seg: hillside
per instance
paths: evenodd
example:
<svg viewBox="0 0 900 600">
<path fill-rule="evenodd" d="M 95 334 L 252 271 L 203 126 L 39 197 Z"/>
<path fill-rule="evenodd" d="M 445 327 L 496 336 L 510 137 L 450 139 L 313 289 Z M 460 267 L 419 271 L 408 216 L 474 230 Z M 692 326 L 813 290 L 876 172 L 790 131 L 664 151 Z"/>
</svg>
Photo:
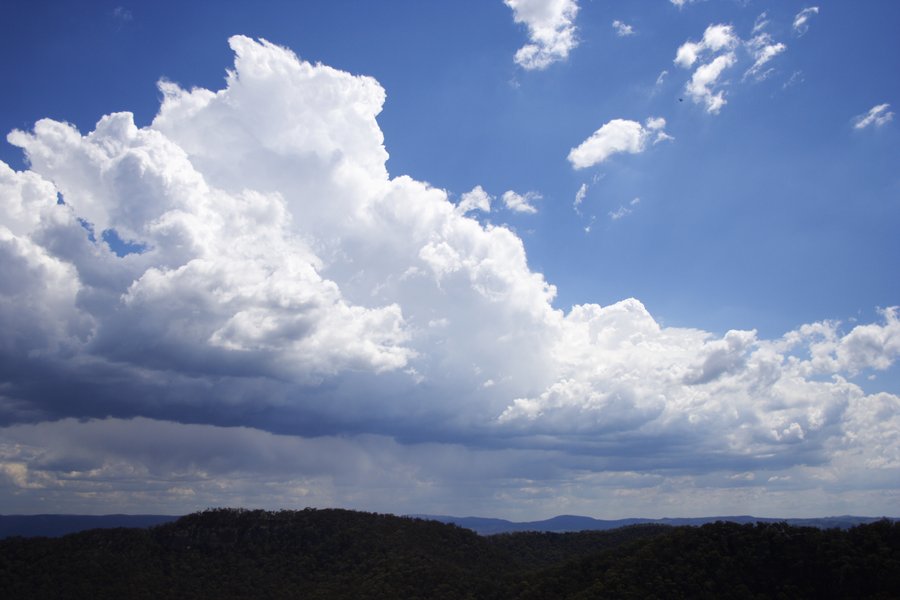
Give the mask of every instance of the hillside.
<svg viewBox="0 0 900 600">
<path fill-rule="evenodd" d="M 0 541 L 0 586 L 6 598 L 497 598 L 614 598 L 631 597 L 752 598 L 756 597 L 891 598 L 900 596 L 900 525 L 883 521 L 846 530 L 826 530 L 777 524 L 718 523 L 695 527 L 641 525 L 600 532 L 565 533 L 513 533 L 484 537 L 457 526 L 432 521 L 342 510 L 262 511 L 219 509 L 195 514 L 153 528 L 92 530 L 53 539 L 15 537 Z"/>
</svg>

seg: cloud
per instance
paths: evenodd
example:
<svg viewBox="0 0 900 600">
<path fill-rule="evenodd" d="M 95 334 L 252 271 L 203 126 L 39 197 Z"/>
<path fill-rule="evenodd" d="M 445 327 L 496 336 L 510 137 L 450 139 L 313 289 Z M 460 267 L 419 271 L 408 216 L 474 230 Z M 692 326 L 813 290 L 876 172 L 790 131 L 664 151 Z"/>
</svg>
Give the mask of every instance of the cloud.
<svg viewBox="0 0 900 600">
<path fill-rule="evenodd" d="M 515 62 L 527 70 L 541 70 L 556 62 L 567 59 L 570 51 L 578 45 L 574 22 L 579 9 L 576 0 L 504 0 L 505 4 L 513 10 L 514 22 L 527 25 L 530 43 L 516 51 Z"/>
<path fill-rule="evenodd" d="M 774 515 L 800 500 L 821 507 L 822 481 L 829 481 L 829 498 L 865 498 L 873 507 L 893 506 L 900 461 L 900 397 L 867 393 L 849 379 L 892 367 L 900 354 L 897 308 L 883 309 L 877 321 L 845 329 L 833 322 L 810 323 L 773 340 L 742 329 L 721 334 L 660 324 L 638 299 L 555 308 L 556 288 L 530 267 L 523 242 L 512 230 L 467 217 L 468 210 L 489 206 L 479 185 L 454 204 L 445 191 L 386 170 L 387 153 L 377 119 L 386 94 L 375 80 L 307 62 L 273 44 L 238 36 L 229 40 L 236 59 L 222 90 L 189 89 L 162 82 L 162 106 L 150 126 L 137 127 L 129 113 L 107 114 L 90 133 L 48 118 L 7 138 L 25 152 L 30 168 L 20 172 L 0 162 L 0 494 L 4 512 L 182 512 L 220 504 L 255 506 L 339 505 L 372 510 L 493 513 L 523 518 L 609 506 L 609 514 L 653 514 L 689 504 L 698 511 L 740 501 L 750 484 Z M 664 119 L 609 121 L 569 155 L 576 169 L 598 163 L 617 152 L 639 153 L 664 134 Z M 114 251 L 104 231 L 143 248 L 125 256 Z M 509 191 L 501 199 L 528 207 L 536 197 Z M 756 484 L 730 476 L 753 472 Z"/>
<path fill-rule="evenodd" d="M 788 80 L 782 85 L 782 89 L 788 89 L 788 88 L 801 83 L 805 80 L 803 72 L 798 70 L 799 71 L 794 71 Z"/>
<path fill-rule="evenodd" d="M 457 205 L 457 209 L 461 214 L 465 214 L 474 210 L 478 210 L 484 212 L 490 212 L 491 208 L 491 203 L 492 197 L 486 193 L 482 187 L 478 185 L 469 192 L 462 194 L 460 201 Z"/>
<path fill-rule="evenodd" d="M 765 80 L 773 69 L 762 70 L 764 66 L 779 54 L 788 49 L 785 44 L 775 41 L 764 29 L 768 24 L 767 13 L 763 12 L 757 17 L 752 31 L 753 37 L 745 42 L 745 46 L 749 51 L 755 63 L 745 72 L 744 79 L 751 76 L 758 81 Z"/>
<path fill-rule="evenodd" d="M 751 53 L 754 59 L 754 64 L 745 72 L 744 77 L 753 77 L 758 81 L 765 79 L 771 70 L 762 71 L 763 67 L 780 53 L 784 52 L 787 48 L 786 44 L 774 42 L 770 35 L 766 33 L 760 33 L 747 42 L 747 46 Z M 754 31 L 758 30 L 755 26 Z"/>
<path fill-rule="evenodd" d="M 611 23 L 618 37 L 625 37 L 634 35 L 636 33 L 631 25 L 628 25 L 619 20 L 615 20 Z"/>
<path fill-rule="evenodd" d="M 724 70 L 734 65 L 736 61 L 735 53 L 730 52 L 716 57 L 712 62 L 699 66 L 686 86 L 686 91 L 695 103 L 704 103 L 709 114 L 717 114 L 727 102 L 724 98 L 724 91 L 720 90 L 714 94 L 712 90 Z"/>
<path fill-rule="evenodd" d="M 688 69 L 696 67 L 685 87 L 685 93 L 696 103 L 705 105 L 706 112 L 717 115 L 727 102 L 720 81 L 724 72 L 739 63 L 737 48 L 742 45 L 750 54 L 754 62 L 745 72 L 743 78 L 753 77 L 757 81 L 761 81 L 768 77 L 772 70 L 764 68 L 771 60 L 787 49 L 785 44 L 774 41 L 770 34 L 763 31 L 768 24 L 765 11 L 756 19 L 753 29 L 753 37 L 746 41 L 742 41 L 731 25 L 720 24 L 707 26 L 701 41 L 689 41 L 682 44 L 676 52 L 674 63 L 683 68 Z"/>
<path fill-rule="evenodd" d="M 531 203 L 542 198 L 541 194 L 531 191 L 521 195 L 511 190 L 508 190 L 502 194 L 502 200 L 507 208 L 515 212 L 533 214 L 537 212 L 537 208 Z"/>
<path fill-rule="evenodd" d="M 814 6 L 812 7 L 808 7 L 803 9 L 795 15 L 792 27 L 796 34 L 801 36 L 807 32 L 809 27 L 808 22 L 811 16 L 819 14 L 819 6 Z"/>
<path fill-rule="evenodd" d="M 685 5 L 693 3 L 697 1 L 698 0 L 670 0 L 671 3 L 680 9 L 682 9 Z"/>
<path fill-rule="evenodd" d="M 855 374 L 868 369 L 883 370 L 889 368 L 900 353 L 900 320 L 897 307 L 880 310 L 885 325 L 868 324 L 856 326 L 848 333 L 842 336 L 838 328 L 839 324 L 834 322 L 823 322 L 806 325 L 784 337 L 782 349 L 789 350 L 799 343 L 809 349 L 810 359 L 802 363 L 802 370 L 806 374 L 845 372 Z"/>
<path fill-rule="evenodd" d="M 588 189 L 588 185 L 586 183 L 582 183 L 576 193 L 573 205 L 577 213 L 580 206 L 586 197 Z"/>
<path fill-rule="evenodd" d="M 635 121 L 623 119 L 614 119 L 605 124 L 577 147 L 572 149 L 568 155 L 568 159 L 575 169 L 586 168 L 603 162 L 616 153 L 629 153 L 636 154 L 644 151 L 649 140 L 654 139 L 654 143 L 672 138 L 664 133 L 665 119 L 652 117 L 647 119 L 645 126 Z"/>
<path fill-rule="evenodd" d="M 873 106 L 866 114 L 857 116 L 854 120 L 854 129 L 863 129 L 870 126 L 878 128 L 886 124 L 892 120 L 894 116 L 893 112 L 888 110 L 891 106 L 887 103 Z"/>
<path fill-rule="evenodd" d="M 640 203 L 640 199 L 636 197 L 630 202 L 628 206 L 622 205 L 615 211 L 610 211 L 609 214 L 610 218 L 615 221 L 620 219 L 632 213 L 634 207 Z"/>
<path fill-rule="evenodd" d="M 723 72 L 737 62 L 737 56 L 733 50 L 740 42 L 731 25 L 718 24 L 707 27 L 700 42 L 686 42 L 676 51 L 675 64 L 684 68 L 690 68 L 703 56 L 722 52 L 710 61 L 697 67 L 685 88 L 686 93 L 696 103 L 704 104 L 708 113 L 716 115 L 727 102 L 722 90 L 714 91 Z"/>
<path fill-rule="evenodd" d="M 676 53 L 675 64 L 684 68 L 691 68 L 702 54 L 724 50 L 728 50 L 735 47 L 739 43 L 739 39 L 735 34 L 731 25 L 718 24 L 708 26 L 700 42 L 686 42 L 679 47 Z"/>
<path fill-rule="evenodd" d="M 768 15 L 767 11 L 763 11 L 756 19 L 752 30 L 752 34 L 755 35 L 762 32 L 768 25 L 769 21 L 767 20 Z"/>
<path fill-rule="evenodd" d="M 124 22 L 129 22 L 133 20 L 133 15 L 131 11 L 126 8 L 121 6 L 116 6 L 112 12 L 112 16 L 117 20 Z"/>
</svg>

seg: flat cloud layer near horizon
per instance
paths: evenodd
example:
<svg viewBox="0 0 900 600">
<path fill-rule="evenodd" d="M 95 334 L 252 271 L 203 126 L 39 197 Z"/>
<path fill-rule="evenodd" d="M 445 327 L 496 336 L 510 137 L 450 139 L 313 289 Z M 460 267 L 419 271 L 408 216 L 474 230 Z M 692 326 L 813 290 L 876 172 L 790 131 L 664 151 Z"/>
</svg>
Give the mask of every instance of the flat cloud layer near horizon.
<svg viewBox="0 0 900 600">
<path fill-rule="evenodd" d="M 900 396 L 866 393 L 846 377 L 889 367 L 900 353 L 898 309 L 882 309 L 880 322 L 845 328 L 831 321 L 803 325 L 777 339 L 761 339 L 755 331 L 732 330 L 720 337 L 701 330 L 661 326 L 636 298 L 609 305 L 582 304 L 565 311 L 554 308 L 555 287 L 529 267 L 523 242 L 511 229 L 481 222 L 451 202 L 446 192 L 407 176 L 390 177 L 382 132 L 376 120 L 386 96 L 378 81 L 299 60 L 290 50 L 238 35 L 229 40 L 237 58 L 223 90 L 213 91 L 161 82 L 162 106 L 150 127 L 137 128 L 128 112 L 107 115 L 86 135 L 65 123 L 44 119 L 30 132 L 14 131 L 7 139 L 26 153 L 31 169 L 19 173 L 0 162 L 0 372 L 0 468 L 1 512 L 185 512 L 209 506 L 342 506 L 380 511 L 495 515 L 524 520 L 569 511 L 611 517 L 711 514 L 751 505 L 759 515 L 880 514 L 897 505 L 900 476 Z"/>
</svg>

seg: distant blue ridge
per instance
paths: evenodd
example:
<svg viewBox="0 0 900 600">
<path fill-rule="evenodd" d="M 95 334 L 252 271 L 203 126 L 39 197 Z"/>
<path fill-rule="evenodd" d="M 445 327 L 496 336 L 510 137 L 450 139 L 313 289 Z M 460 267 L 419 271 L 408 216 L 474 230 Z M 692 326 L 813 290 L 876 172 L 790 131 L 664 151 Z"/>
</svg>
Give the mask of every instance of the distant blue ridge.
<svg viewBox="0 0 900 600">
<path fill-rule="evenodd" d="M 631 525 L 646 524 L 658 524 L 674 526 L 695 526 L 722 521 L 739 523 L 774 522 L 784 522 L 794 526 L 805 526 L 826 529 L 836 528 L 847 529 L 857 525 L 874 522 L 887 517 L 866 517 L 849 515 L 817 518 L 768 518 L 745 515 L 737 516 L 723 516 L 688 518 L 663 518 L 659 519 L 635 518 L 604 520 L 581 516 L 563 515 L 544 520 L 527 522 L 514 522 L 501 519 L 474 517 L 457 517 L 437 515 L 410 515 L 419 518 L 430 519 L 453 524 L 472 530 L 481 535 L 528 531 L 547 532 L 603 531 Z"/>
<path fill-rule="evenodd" d="M 127 515 L 123 514 L 105 515 L 79 515 L 42 514 L 38 515 L 0 515 L 0 539 L 14 536 L 31 537 L 56 537 L 91 529 L 103 529 L 124 527 L 131 528 L 144 528 L 177 520 L 181 516 L 161 515 Z"/>
<path fill-rule="evenodd" d="M 658 519 L 636 518 L 605 520 L 573 515 L 562 515 L 544 520 L 524 522 L 515 522 L 502 519 L 477 517 L 457 517 L 442 515 L 412 514 L 407 517 L 431 520 L 452 524 L 472 530 L 481 535 L 531 531 L 550 532 L 603 531 L 631 525 L 646 524 L 660 524 L 674 526 L 697 526 L 718 521 L 725 521 L 738 523 L 773 522 L 785 522 L 794 526 L 807 526 L 825 529 L 835 528 L 846 529 L 854 526 L 873 522 L 887 517 L 838 516 L 818 518 L 763 518 L 746 515 L 687 518 L 666 518 Z M 38 515 L 0 515 L 0 539 L 14 536 L 31 537 L 56 537 L 91 529 L 126 528 L 145 528 L 174 521 L 181 517 L 170 515 L 84 515 L 42 514 Z"/>
</svg>

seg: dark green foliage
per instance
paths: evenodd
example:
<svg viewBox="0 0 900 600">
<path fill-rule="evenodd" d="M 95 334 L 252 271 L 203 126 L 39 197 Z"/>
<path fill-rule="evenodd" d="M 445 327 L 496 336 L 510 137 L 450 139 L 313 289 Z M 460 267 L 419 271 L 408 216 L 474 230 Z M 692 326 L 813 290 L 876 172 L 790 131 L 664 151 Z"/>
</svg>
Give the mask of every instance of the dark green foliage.
<svg viewBox="0 0 900 600">
<path fill-rule="evenodd" d="M 884 521 L 846 531 L 791 527 L 783 524 L 741 525 L 722 523 L 697 527 L 634 526 L 608 531 L 559 534 L 521 533 L 482 537 L 466 529 L 430 521 L 341 510 L 314 510 L 273 512 L 219 509 L 187 516 L 175 522 L 148 529 L 93 530 L 57 538 L 10 538 L 0 542 L 0 587 L 4 598 L 423 598 L 893 598 L 900 597 L 900 525 Z"/>
<path fill-rule="evenodd" d="M 532 578 L 528 591 L 520 594 L 518 598 L 667 598 L 730 598 L 751 599 L 774 598 L 900 598 L 900 524 L 885 520 L 844 531 L 790 526 L 782 523 L 754 524 L 715 523 L 702 526 L 673 528 L 668 534 L 635 543 L 626 549 L 605 552 L 544 571 Z"/>
</svg>

